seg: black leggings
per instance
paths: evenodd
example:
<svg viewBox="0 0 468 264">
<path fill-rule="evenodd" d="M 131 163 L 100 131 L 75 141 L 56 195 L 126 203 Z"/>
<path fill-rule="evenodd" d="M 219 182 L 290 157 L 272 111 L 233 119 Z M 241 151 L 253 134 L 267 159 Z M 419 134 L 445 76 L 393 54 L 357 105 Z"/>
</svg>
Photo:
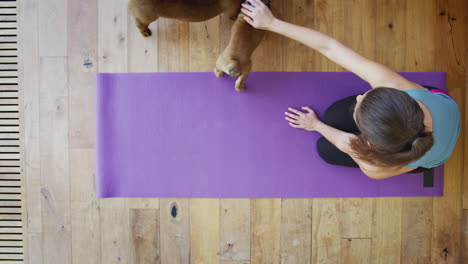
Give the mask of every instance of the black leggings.
<svg viewBox="0 0 468 264">
<path fill-rule="evenodd" d="M 357 95 L 353 95 L 345 98 L 334 103 L 326 110 L 323 121 L 326 124 L 337 129 L 350 133 L 357 134 L 360 132 L 354 120 L 353 116 Z M 347 154 L 341 151 L 324 137 L 321 137 L 317 142 L 317 151 L 321 158 L 329 164 L 348 167 L 359 168 L 358 164 Z M 408 173 L 417 173 L 425 171 L 429 169 L 419 167 Z M 429 89 L 437 89 L 432 87 L 424 86 Z"/>
</svg>

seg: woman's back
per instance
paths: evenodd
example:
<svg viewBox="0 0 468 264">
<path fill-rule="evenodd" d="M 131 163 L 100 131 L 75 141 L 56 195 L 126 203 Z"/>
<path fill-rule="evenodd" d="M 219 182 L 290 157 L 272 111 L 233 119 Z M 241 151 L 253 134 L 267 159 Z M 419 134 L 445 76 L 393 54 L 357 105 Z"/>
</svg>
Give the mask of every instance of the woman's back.
<svg viewBox="0 0 468 264">
<path fill-rule="evenodd" d="M 402 90 L 413 98 L 422 103 L 428 108 L 432 116 L 432 131 L 434 139 L 434 143 L 430 150 L 419 159 L 406 165 L 406 167 L 413 168 L 421 167 L 430 168 L 438 166 L 447 161 L 453 151 L 460 132 L 460 113 L 456 102 L 447 95 L 440 93 L 433 93 L 427 90 L 419 89 L 411 89 L 407 90 Z"/>
</svg>

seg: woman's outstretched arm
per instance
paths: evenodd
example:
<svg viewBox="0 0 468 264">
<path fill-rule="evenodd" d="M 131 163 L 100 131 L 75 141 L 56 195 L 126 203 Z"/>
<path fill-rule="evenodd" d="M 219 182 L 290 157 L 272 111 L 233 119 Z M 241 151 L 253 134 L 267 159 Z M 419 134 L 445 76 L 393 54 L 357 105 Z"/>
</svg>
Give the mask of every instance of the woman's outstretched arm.
<svg viewBox="0 0 468 264">
<path fill-rule="evenodd" d="M 312 29 L 296 25 L 282 21 L 274 17 L 268 7 L 261 0 L 250 0 L 252 5 L 242 4 L 242 10 L 247 16 L 243 18 L 253 27 L 274 32 L 302 43 L 317 51 L 339 65 L 354 73 L 367 82 L 373 87 L 388 87 L 400 89 L 414 89 L 416 88 L 425 89 L 419 85 L 407 80 L 393 70 L 381 64 L 371 60 L 361 55 L 350 48 L 344 45 L 337 40 L 327 35 Z"/>
</svg>

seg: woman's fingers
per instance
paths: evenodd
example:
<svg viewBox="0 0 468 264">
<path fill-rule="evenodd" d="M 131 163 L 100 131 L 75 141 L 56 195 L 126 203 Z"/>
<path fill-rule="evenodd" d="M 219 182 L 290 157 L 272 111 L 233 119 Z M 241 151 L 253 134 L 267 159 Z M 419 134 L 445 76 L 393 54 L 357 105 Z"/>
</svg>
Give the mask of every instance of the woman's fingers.
<svg viewBox="0 0 468 264">
<path fill-rule="evenodd" d="M 295 128 L 301 128 L 301 126 L 300 125 L 296 125 L 292 123 L 289 123 L 289 125 Z"/>
<path fill-rule="evenodd" d="M 253 13 L 251 11 L 244 8 L 241 8 L 241 11 L 246 15 L 250 15 Z"/>
<path fill-rule="evenodd" d="M 294 119 L 298 119 L 299 117 L 299 116 L 292 114 L 288 112 L 285 112 L 285 116 L 286 115 Z"/>
<path fill-rule="evenodd" d="M 305 106 L 307 107 L 302 107 L 303 110 L 305 110 L 310 113 L 314 111 L 309 107 Z"/>
<path fill-rule="evenodd" d="M 246 22 L 253 26 L 254 21 L 248 16 L 245 16 L 243 17 Z"/>
<path fill-rule="evenodd" d="M 288 110 L 298 115 L 298 116 L 302 116 L 300 115 L 305 114 L 293 108 L 288 108 Z"/>
<path fill-rule="evenodd" d="M 252 6 L 246 3 L 244 3 L 242 4 L 242 8 L 243 8 L 249 11 L 250 12 L 252 12 L 253 11 L 255 7 Z"/>
<path fill-rule="evenodd" d="M 285 119 L 291 123 L 293 123 L 299 125 L 299 121 L 288 117 L 285 117 Z"/>
<path fill-rule="evenodd" d="M 255 6 L 265 6 L 265 4 L 260 0 L 251 0 Z"/>
</svg>

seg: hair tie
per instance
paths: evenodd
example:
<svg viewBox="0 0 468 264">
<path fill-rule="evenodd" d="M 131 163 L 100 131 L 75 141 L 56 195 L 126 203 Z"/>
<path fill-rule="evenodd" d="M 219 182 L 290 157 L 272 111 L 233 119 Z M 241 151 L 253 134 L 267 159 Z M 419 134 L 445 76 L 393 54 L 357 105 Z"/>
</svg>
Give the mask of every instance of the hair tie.
<svg viewBox="0 0 468 264">
<path fill-rule="evenodd" d="M 424 128 L 420 131 L 414 136 L 410 139 L 403 149 L 402 152 L 411 150 L 414 142 L 415 142 L 416 139 L 422 136 L 423 136 L 423 134 Z"/>
</svg>

